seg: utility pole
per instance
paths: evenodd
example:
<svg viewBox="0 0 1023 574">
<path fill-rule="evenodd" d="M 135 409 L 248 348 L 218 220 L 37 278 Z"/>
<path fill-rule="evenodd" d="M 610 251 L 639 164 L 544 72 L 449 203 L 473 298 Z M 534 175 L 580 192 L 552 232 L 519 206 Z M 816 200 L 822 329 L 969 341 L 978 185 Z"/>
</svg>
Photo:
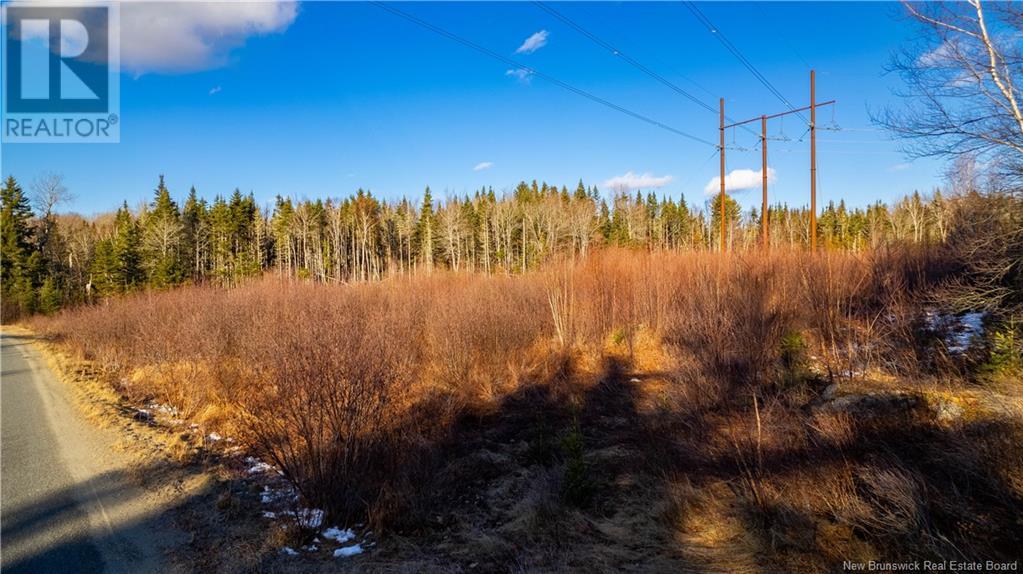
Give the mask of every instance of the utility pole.
<svg viewBox="0 0 1023 574">
<path fill-rule="evenodd" d="M 811 194 L 811 207 L 810 221 L 811 233 L 811 251 L 815 252 L 817 248 L 816 197 L 816 122 L 815 115 L 816 111 L 815 96 L 815 70 L 810 70 L 810 139 L 811 147 L 810 156 L 811 178 L 810 186 Z"/>
<path fill-rule="evenodd" d="M 721 117 L 719 126 L 721 162 L 720 176 L 721 182 L 721 250 L 725 250 L 725 160 L 725 143 L 724 134 L 726 129 L 742 126 L 760 120 L 761 124 L 762 166 L 762 187 L 763 191 L 762 212 L 762 240 L 765 248 L 769 248 L 769 211 L 767 195 L 768 187 L 767 132 L 767 121 L 773 119 L 810 110 L 809 128 L 811 139 L 811 195 L 810 218 L 811 234 L 810 238 L 811 250 L 817 250 L 816 200 L 816 108 L 836 104 L 836 99 L 817 103 L 815 96 L 815 73 L 811 69 L 810 96 L 810 105 L 803 107 L 769 115 L 764 115 L 724 125 L 724 99 L 720 99 Z"/>
<path fill-rule="evenodd" d="M 768 180 L 767 147 L 767 116 L 762 114 L 761 118 L 762 130 L 761 136 L 762 158 L 762 223 L 763 247 L 766 251 L 769 247 L 768 195 Z"/>
<path fill-rule="evenodd" d="M 720 130 L 720 142 L 719 146 L 720 160 L 720 249 L 723 254 L 726 250 L 726 244 L 725 235 L 726 227 L 725 218 L 726 214 L 725 205 L 726 201 L 725 182 L 725 129 L 724 124 L 725 118 L 724 105 L 725 99 L 720 97 L 720 116 L 719 120 Z"/>
</svg>

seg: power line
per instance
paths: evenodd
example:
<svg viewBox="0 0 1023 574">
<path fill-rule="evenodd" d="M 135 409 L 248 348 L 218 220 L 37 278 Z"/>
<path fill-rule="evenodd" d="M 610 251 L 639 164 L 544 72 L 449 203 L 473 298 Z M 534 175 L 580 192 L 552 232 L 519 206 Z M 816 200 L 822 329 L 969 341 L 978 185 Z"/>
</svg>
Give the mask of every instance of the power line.
<svg viewBox="0 0 1023 574">
<path fill-rule="evenodd" d="M 562 81 L 554 77 L 522 64 L 482 46 L 387 4 L 377 1 L 373 1 L 369 3 L 431 31 L 516 68 L 538 77 L 569 91 L 624 114 L 675 134 L 714 148 L 714 144 L 707 140 L 682 131 L 646 116 L 633 111 Z"/>
<path fill-rule="evenodd" d="M 535 1 L 534 4 L 560 20 L 608 51 L 659 82 L 713 114 L 717 114 L 718 110 L 665 78 L 647 67 L 581 26 L 568 17 L 540 1 Z"/>
<path fill-rule="evenodd" d="M 636 60 L 606 41 L 581 26 L 570 18 L 541 1 L 537 0 L 534 4 L 574 29 L 593 42 L 652 78 L 711 113 L 717 115 L 718 110 L 692 94 Z M 744 130 L 752 132 L 745 126 Z"/>
<path fill-rule="evenodd" d="M 793 105 L 770 82 L 738 49 L 691 1 L 683 0 L 684 3 L 698 20 L 707 27 L 709 32 L 716 37 L 721 44 L 727 49 L 774 95 L 791 110 L 795 109 Z M 807 121 L 806 117 L 800 113 L 796 113 L 803 121 Z"/>
<path fill-rule="evenodd" d="M 721 151 L 716 149 L 700 164 L 700 166 L 695 170 L 690 171 L 689 176 L 682 182 L 680 187 L 683 189 L 683 193 L 693 181 L 700 173 L 710 160 L 714 158 Z"/>
<path fill-rule="evenodd" d="M 783 35 L 776 32 L 776 33 L 792 54 L 797 58 L 809 69 L 815 67 L 809 63 L 787 38 Z M 767 16 L 765 12 L 758 3 L 754 3 L 756 10 L 760 13 L 761 17 L 766 19 Z"/>
</svg>

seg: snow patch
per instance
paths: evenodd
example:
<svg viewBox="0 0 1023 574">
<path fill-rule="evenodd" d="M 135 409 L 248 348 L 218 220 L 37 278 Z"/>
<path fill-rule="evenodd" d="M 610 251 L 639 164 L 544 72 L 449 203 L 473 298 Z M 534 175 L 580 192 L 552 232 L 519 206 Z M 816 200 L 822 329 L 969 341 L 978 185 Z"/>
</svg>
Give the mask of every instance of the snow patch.
<svg viewBox="0 0 1023 574">
<path fill-rule="evenodd" d="M 986 316 L 986 312 L 970 312 L 959 315 L 952 315 L 927 310 L 925 318 L 930 329 L 945 333 L 945 345 L 949 352 L 959 354 L 966 352 L 969 348 L 983 336 L 983 321 Z"/>
<path fill-rule="evenodd" d="M 272 466 L 253 457 L 250 456 L 245 458 L 245 462 L 249 465 L 247 472 L 249 474 L 258 474 L 267 472 L 273 469 Z"/>
<path fill-rule="evenodd" d="M 261 502 L 264 504 L 270 504 L 275 502 L 282 498 L 285 494 L 284 492 L 272 490 L 269 486 L 264 486 L 263 490 L 261 493 Z"/>
<path fill-rule="evenodd" d="M 177 408 L 170 405 L 163 404 L 155 402 L 153 402 L 146 405 L 147 409 L 160 412 L 167 415 L 173 416 L 177 416 L 179 412 Z"/>
<path fill-rule="evenodd" d="M 340 544 L 347 542 L 355 538 L 354 532 L 350 529 L 346 529 L 342 530 L 336 527 L 331 527 L 323 531 L 322 536 L 327 539 L 332 540 Z"/>
<path fill-rule="evenodd" d="M 949 346 L 950 351 L 955 352 L 964 352 L 977 340 L 983 335 L 983 320 L 987 314 L 980 312 L 970 312 L 959 317 L 959 323 L 960 329 L 952 335 L 953 344 Z"/>
<path fill-rule="evenodd" d="M 281 549 L 282 553 L 289 556 L 297 556 L 299 553 L 293 549 L 289 547 L 286 546 Z"/>
<path fill-rule="evenodd" d="M 335 558 L 342 557 L 348 557 L 360 554 L 364 551 L 363 550 L 362 545 L 357 544 L 356 545 L 347 547 L 339 548 L 333 551 L 333 555 Z"/>
</svg>

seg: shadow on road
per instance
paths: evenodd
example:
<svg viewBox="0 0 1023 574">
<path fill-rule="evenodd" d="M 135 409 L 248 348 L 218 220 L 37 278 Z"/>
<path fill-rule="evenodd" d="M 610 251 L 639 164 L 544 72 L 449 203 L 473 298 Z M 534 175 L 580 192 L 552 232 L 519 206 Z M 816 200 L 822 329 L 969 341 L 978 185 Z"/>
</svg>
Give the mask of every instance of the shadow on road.
<svg viewBox="0 0 1023 574">
<path fill-rule="evenodd" d="M 4 505 L 0 526 L 4 546 L 2 569 L 4 573 L 93 572 L 162 572 L 175 571 L 170 566 L 169 553 L 185 540 L 173 525 L 174 514 L 196 497 L 205 496 L 206 492 L 195 493 L 170 505 L 138 496 L 140 489 L 131 484 L 133 477 L 120 470 L 103 473 L 87 481 L 67 487 L 20 505 Z M 131 473 L 163 472 L 158 468 L 143 468 Z"/>
</svg>

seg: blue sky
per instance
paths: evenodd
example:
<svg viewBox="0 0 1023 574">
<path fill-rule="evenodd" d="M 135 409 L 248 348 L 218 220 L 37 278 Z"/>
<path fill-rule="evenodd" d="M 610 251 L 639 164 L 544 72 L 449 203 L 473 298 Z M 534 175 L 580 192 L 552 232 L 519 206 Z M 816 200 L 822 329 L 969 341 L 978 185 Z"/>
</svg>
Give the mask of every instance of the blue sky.
<svg viewBox="0 0 1023 574">
<path fill-rule="evenodd" d="M 159 174 L 164 174 L 174 196 L 182 199 L 192 185 L 207 198 L 239 188 L 266 204 L 277 194 L 306 198 L 346 196 L 361 187 L 385 198 L 418 197 L 428 184 L 439 197 L 464 194 L 485 185 L 508 191 L 522 178 L 573 186 L 579 178 L 602 189 L 615 177 L 700 204 L 718 167 L 713 148 L 636 120 L 535 77 L 520 78 L 507 72 L 512 67 L 366 3 L 310 2 L 296 6 L 169 4 L 122 7 L 121 143 L 117 144 L 3 144 L 1 172 L 28 183 L 44 171 L 60 171 L 77 199 L 64 209 L 88 214 L 150 199 Z M 896 102 L 891 93 L 899 79 L 883 74 L 886 61 L 914 33 L 897 3 L 701 3 L 700 9 L 793 105 L 807 102 L 809 66 L 816 67 L 818 100 L 839 99 L 833 119 L 844 131 L 820 131 L 818 140 L 819 202 L 844 198 L 850 205 L 892 200 L 916 189 L 928 191 L 939 182 L 940 164 L 927 160 L 909 161 L 885 135 L 871 126 L 868 112 Z M 717 117 L 616 57 L 532 3 L 419 3 L 395 3 L 397 8 L 588 92 L 685 132 L 717 142 Z M 571 3 L 549 4 L 587 30 L 709 104 L 725 96 L 728 116 L 738 120 L 786 109 L 681 3 Z M 772 201 L 808 204 L 809 144 L 797 141 L 807 127 L 791 115 L 768 130 L 793 141 L 771 141 Z M 760 151 L 727 150 L 728 170 L 760 170 Z M 746 206 L 759 204 L 759 187 L 733 192 Z M 753 148 L 757 138 L 739 129 L 733 147 Z M 515 52 L 533 35 L 543 32 L 539 48 Z M 817 123 L 832 125 L 832 111 L 823 109 Z"/>
</svg>

